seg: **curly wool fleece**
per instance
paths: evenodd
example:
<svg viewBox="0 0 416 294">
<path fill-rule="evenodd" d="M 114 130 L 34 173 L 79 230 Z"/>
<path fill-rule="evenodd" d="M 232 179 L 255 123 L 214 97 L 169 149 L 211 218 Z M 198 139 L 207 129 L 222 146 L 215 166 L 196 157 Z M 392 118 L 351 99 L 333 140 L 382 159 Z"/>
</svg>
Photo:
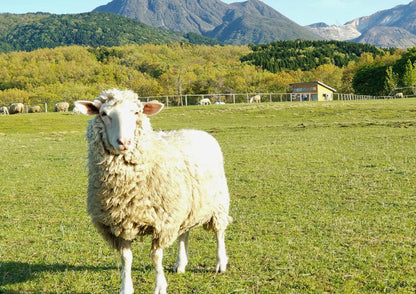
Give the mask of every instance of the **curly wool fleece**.
<svg viewBox="0 0 416 294">
<path fill-rule="evenodd" d="M 204 132 L 193 130 L 184 130 L 165 133 L 153 131 L 148 117 L 140 112 L 136 122 L 135 139 L 130 150 L 122 154 L 111 153 L 104 124 L 99 114 L 90 121 L 87 129 L 89 182 L 88 183 L 88 211 L 95 226 L 112 247 L 119 248 L 121 240 L 133 240 L 138 236 L 152 233 L 154 248 L 164 248 L 173 243 L 178 235 L 195 226 L 203 224 L 205 228 L 214 230 L 225 229 L 232 219 L 228 216 L 229 202 L 229 195 L 223 168 L 223 160 L 221 151 L 216 140 Z M 143 104 L 137 99 L 137 95 L 130 91 L 119 91 L 114 89 L 102 93 L 97 99 L 101 103 L 106 103 L 116 106 L 121 99 L 129 99 L 143 109 Z"/>
</svg>

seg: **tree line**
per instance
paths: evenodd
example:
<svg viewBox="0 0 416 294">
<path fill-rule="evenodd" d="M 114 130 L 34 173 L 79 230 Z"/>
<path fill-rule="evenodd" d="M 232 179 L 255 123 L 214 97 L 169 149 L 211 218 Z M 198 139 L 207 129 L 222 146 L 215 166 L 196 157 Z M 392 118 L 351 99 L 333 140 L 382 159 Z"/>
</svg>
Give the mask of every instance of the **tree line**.
<svg viewBox="0 0 416 294">
<path fill-rule="evenodd" d="M 274 73 L 284 70 L 295 70 L 300 69 L 304 71 L 308 71 L 324 64 L 332 64 L 341 67 L 347 66 L 351 62 L 357 62 L 363 53 L 370 53 L 374 56 L 383 56 L 387 53 L 393 54 L 396 49 L 392 48 L 380 48 L 372 45 L 349 42 L 334 41 L 287 40 L 289 41 L 278 41 L 267 44 L 253 45 L 249 45 L 252 52 L 240 58 L 244 62 L 249 62 L 262 68 Z"/>
<path fill-rule="evenodd" d="M 130 44 L 144 44 L 148 43 L 159 44 L 178 42 L 213 45 L 220 44 L 218 41 L 192 33 L 185 34 L 151 27 L 132 19 L 111 13 L 99 12 L 91 12 L 89 13 L 56 15 L 47 13 L 30 13 L 21 15 L 11 14 L 0 14 L 0 52 L 21 51 L 30 51 L 42 48 L 54 48 L 60 46 L 80 45 L 97 47 L 98 46 L 118 46 Z"/>
<path fill-rule="evenodd" d="M 185 43 L 158 44 L 152 44 L 105 47 L 64 46 L 51 49 L 40 49 L 29 52 L 12 52 L 0 54 L 0 106 L 16 102 L 21 102 L 31 105 L 53 104 L 62 101 L 72 102 L 79 99 L 93 99 L 101 90 L 114 87 L 132 89 L 141 96 L 181 95 L 190 94 L 277 92 L 283 93 L 292 91 L 289 84 L 293 83 L 318 80 L 336 89 L 341 93 L 350 93 L 376 95 L 385 94 L 394 86 L 412 83 L 416 77 L 415 71 L 416 49 L 387 51 L 379 54 L 371 52 L 363 52 L 354 60 L 350 60 L 347 65 L 338 66 L 333 62 L 321 64 L 309 70 L 293 69 L 273 72 L 244 59 L 253 52 L 252 47 L 246 46 L 193 45 Z"/>
</svg>

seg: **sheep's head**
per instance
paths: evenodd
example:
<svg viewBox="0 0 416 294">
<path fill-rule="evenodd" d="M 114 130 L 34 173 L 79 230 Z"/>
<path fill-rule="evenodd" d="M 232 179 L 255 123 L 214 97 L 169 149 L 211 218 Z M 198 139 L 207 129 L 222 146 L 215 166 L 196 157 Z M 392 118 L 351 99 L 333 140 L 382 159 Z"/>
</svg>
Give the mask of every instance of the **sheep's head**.
<svg viewBox="0 0 416 294">
<path fill-rule="evenodd" d="M 131 145 L 134 141 L 135 131 L 139 117 L 143 115 L 152 115 L 157 113 L 163 108 L 163 104 L 156 102 L 141 103 L 138 99 L 137 94 L 129 90 L 122 91 L 115 89 L 105 91 L 93 101 L 76 101 L 75 105 L 81 113 L 89 115 L 97 115 L 102 122 L 104 126 L 109 145 L 112 153 L 119 154 L 125 153 L 131 149 Z"/>
</svg>

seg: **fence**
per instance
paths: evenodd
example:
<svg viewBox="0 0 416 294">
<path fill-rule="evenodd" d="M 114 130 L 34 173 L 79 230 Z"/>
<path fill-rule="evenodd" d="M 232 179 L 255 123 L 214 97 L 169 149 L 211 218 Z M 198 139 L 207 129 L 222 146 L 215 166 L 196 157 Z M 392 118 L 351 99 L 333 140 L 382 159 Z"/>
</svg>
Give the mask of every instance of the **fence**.
<svg viewBox="0 0 416 294">
<path fill-rule="evenodd" d="M 291 93 L 234 93 L 232 94 L 195 94 L 175 95 L 153 96 L 140 97 L 141 101 L 147 101 L 157 100 L 165 104 L 165 106 L 180 106 L 197 105 L 203 99 L 208 98 L 212 104 L 223 104 L 250 103 L 250 98 L 256 95 L 260 95 L 261 98 L 261 102 L 292 102 L 311 101 L 312 93 L 306 93 L 301 96 L 297 94 Z M 380 96 L 362 95 L 338 93 L 333 93 L 333 100 L 361 100 L 384 99 L 399 99 L 398 97 L 392 96 Z M 47 103 L 44 103 L 43 111 L 47 112 L 48 107 Z M 25 104 L 25 112 L 28 112 L 28 105 Z M 415 97 L 413 96 L 404 96 L 403 98 Z"/>
<path fill-rule="evenodd" d="M 303 99 L 298 97 L 299 95 L 292 93 L 240 93 L 238 94 L 235 93 L 231 94 L 196 94 L 174 95 L 139 97 L 143 101 L 157 100 L 163 103 L 167 106 L 180 106 L 197 105 L 203 99 L 208 98 L 212 104 L 217 104 L 230 103 L 234 104 L 239 103 L 249 103 L 252 96 L 261 95 L 261 102 L 288 102 L 307 101 L 311 101 L 311 95 L 305 94 Z M 395 96 L 382 96 L 360 95 L 353 94 L 333 93 L 333 100 L 361 100 L 384 99 L 396 99 Z"/>
</svg>

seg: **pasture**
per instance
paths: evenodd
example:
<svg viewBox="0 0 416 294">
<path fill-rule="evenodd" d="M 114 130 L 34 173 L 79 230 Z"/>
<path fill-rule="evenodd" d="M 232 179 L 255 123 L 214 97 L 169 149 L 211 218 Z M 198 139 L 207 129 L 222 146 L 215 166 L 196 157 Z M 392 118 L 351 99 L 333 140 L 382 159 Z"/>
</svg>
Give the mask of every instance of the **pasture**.
<svg viewBox="0 0 416 294">
<path fill-rule="evenodd" d="M 219 140 L 225 156 L 225 165 L 231 196 L 231 215 L 234 219 L 227 232 L 226 241 L 230 261 L 228 273 L 215 274 L 215 235 L 198 227 L 191 232 L 190 247 L 190 262 L 184 275 L 171 273 L 176 257 L 176 244 L 165 251 L 164 263 L 169 293 L 414 293 L 416 289 L 416 99 L 395 100 L 349 101 L 220 105 L 167 108 L 151 119 L 154 129 L 198 128 L 208 131 Z M 120 286 L 118 254 L 112 252 L 93 227 L 86 212 L 87 173 L 85 169 L 87 148 L 84 134 L 89 117 L 64 113 L 43 113 L 0 116 L 0 293 L 117 293 Z M 154 274 L 150 258 L 150 236 L 133 243 L 133 279 L 136 293 L 152 293 Z"/>
</svg>

